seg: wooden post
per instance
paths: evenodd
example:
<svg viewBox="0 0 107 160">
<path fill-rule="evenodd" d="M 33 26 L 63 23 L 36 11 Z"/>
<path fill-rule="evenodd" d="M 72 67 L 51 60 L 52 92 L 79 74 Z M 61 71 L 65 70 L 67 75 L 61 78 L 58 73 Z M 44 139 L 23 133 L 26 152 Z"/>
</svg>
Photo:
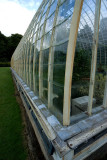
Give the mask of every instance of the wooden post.
<svg viewBox="0 0 107 160">
<path fill-rule="evenodd" d="M 73 68 L 75 52 L 76 44 L 77 37 L 79 24 L 80 20 L 81 12 L 83 4 L 83 0 L 76 0 L 75 3 L 74 10 L 71 23 L 70 32 L 69 41 L 67 51 L 66 67 L 65 74 L 65 79 L 64 92 L 64 96 L 63 113 L 63 125 L 67 125 L 66 126 L 70 124 L 70 112 L 71 98 L 71 94 L 72 82 L 72 78 Z"/>
<path fill-rule="evenodd" d="M 96 71 L 97 55 L 98 40 L 99 34 L 99 26 L 100 16 L 101 0 L 96 0 L 96 5 L 95 14 L 94 29 L 93 45 L 92 50 L 92 56 L 91 71 L 90 79 L 89 94 L 88 109 L 88 115 L 91 115 L 92 113 L 92 111 L 93 97 L 94 91 L 95 75 Z"/>
<path fill-rule="evenodd" d="M 103 106 L 106 110 L 107 108 L 107 74 L 106 72 L 106 76 L 105 89 L 103 102 Z"/>
</svg>

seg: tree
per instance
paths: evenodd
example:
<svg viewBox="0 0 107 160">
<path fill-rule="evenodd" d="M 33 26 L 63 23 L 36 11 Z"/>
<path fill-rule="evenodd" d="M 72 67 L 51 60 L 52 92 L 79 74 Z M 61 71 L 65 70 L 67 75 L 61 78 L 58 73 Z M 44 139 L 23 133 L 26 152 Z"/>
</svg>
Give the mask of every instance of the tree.
<svg viewBox="0 0 107 160">
<path fill-rule="evenodd" d="M 9 37 L 7 37 L 0 32 L 0 60 L 1 62 L 5 62 L 8 61 L 8 63 L 11 59 L 11 57 L 16 48 L 22 37 L 22 35 L 18 34 L 13 34 Z"/>
</svg>

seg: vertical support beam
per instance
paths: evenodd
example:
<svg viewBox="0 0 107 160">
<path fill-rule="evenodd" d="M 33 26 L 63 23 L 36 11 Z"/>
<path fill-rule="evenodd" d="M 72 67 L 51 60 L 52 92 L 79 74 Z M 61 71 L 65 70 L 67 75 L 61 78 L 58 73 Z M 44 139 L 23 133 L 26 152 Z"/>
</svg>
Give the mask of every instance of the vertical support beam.
<svg viewBox="0 0 107 160">
<path fill-rule="evenodd" d="M 41 42 L 40 51 L 39 64 L 39 95 L 41 99 L 43 96 L 43 56 L 42 49 L 44 37 L 45 32 L 46 22 L 49 11 L 50 10 L 51 0 L 50 1 L 48 5 L 48 8 L 46 12 L 44 24 L 42 25 L 44 25 L 43 28 Z"/>
<path fill-rule="evenodd" d="M 50 45 L 49 54 L 48 69 L 48 108 L 52 108 L 50 107 L 53 106 L 53 83 L 52 85 L 53 81 L 53 70 L 54 56 L 52 45 L 53 41 L 54 34 L 55 32 L 55 28 L 57 19 L 59 6 L 60 0 L 58 0 L 56 9 L 55 14 L 53 25 L 52 33 L 51 38 Z"/>
<path fill-rule="evenodd" d="M 36 91 L 36 86 L 35 79 L 36 81 L 35 76 L 35 70 L 36 64 L 35 66 L 36 57 L 37 53 L 36 48 L 38 36 L 39 28 L 42 17 L 42 16 L 44 9 L 45 5 L 42 10 L 40 19 L 38 23 L 38 26 L 35 40 L 34 50 L 33 63 L 33 89 L 35 93 Z M 43 1 L 42 4 L 43 6 Z M 38 12 L 39 12 L 39 11 L 38 10 Z M 39 15 L 38 14 L 38 16 L 39 16 Z"/>
<path fill-rule="evenodd" d="M 97 55 L 98 40 L 99 34 L 99 26 L 100 16 L 101 0 L 96 0 L 96 5 L 95 14 L 94 29 L 93 45 L 92 50 L 92 56 L 91 71 L 90 79 L 89 94 L 88 109 L 88 115 L 91 115 L 92 113 L 92 111 L 93 97 L 94 91 L 95 75 L 96 71 Z"/>
<path fill-rule="evenodd" d="M 33 20 L 32 20 L 28 28 L 27 39 L 27 47 L 26 60 L 26 73 L 27 85 L 29 85 L 29 58 L 30 48 L 30 44 L 31 32 Z"/>
<path fill-rule="evenodd" d="M 36 13 L 33 18 L 32 21 L 32 31 L 31 32 L 32 36 L 30 46 L 30 50 L 29 63 L 28 71 L 29 79 L 29 85 L 32 91 L 31 78 L 32 78 L 31 75 L 32 77 L 31 72 L 32 72 L 31 69 L 33 68 L 30 66 L 34 64 L 31 64 L 32 58 L 32 48 L 34 35 L 36 25 L 38 24 L 36 23 L 35 23 L 37 19 L 36 16 L 37 18 L 37 13 Z"/>
<path fill-rule="evenodd" d="M 104 93 L 103 106 L 106 110 L 107 108 L 107 74 L 106 72 L 106 76 L 105 89 Z"/>
<path fill-rule="evenodd" d="M 35 25 L 32 32 L 33 32 L 32 35 L 32 40 L 30 48 L 30 52 L 29 65 L 29 82 L 30 80 L 29 84 L 31 89 L 32 89 L 32 86 L 31 81 L 32 83 L 31 78 L 32 78 L 31 75 L 32 77 L 31 72 L 32 72 L 31 69 L 33 68 L 30 66 L 34 64 L 31 64 L 32 58 L 32 48 L 34 35 L 35 28 L 37 24 L 36 22 Z M 35 21 L 36 16 L 35 15 L 34 20 L 35 23 L 36 19 Z"/>
<path fill-rule="evenodd" d="M 34 50 L 33 63 L 33 91 L 36 92 L 36 88 L 35 79 L 35 68 L 36 64 L 35 66 L 36 56 L 36 49 L 37 41 L 36 43 L 37 37 L 38 32 L 36 35 L 35 41 Z"/>
<path fill-rule="evenodd" d="M 26 58 L 27 52 L 26 54 L 27 50 L 27 42 L 25 42 L 24 49 L 24 80 L 26 83 Z"/>
<path fill-rule="evenodd" d="M 31 40 L 31 30 L 30 28 L 29 37 L 28 44 L 27 57 L 27 84 L 29 87 L 29 65 L 30 53 Z"/>
<path fill-rule="evenodd" d="M 28 55 L 29 45 L 28 41 L 30 40 L 27 40 L 26 51 L 26 82 L 28 86 Z"/>
<path fill-rule="evenodd" d="M 24 36 L 24 80 L 26 83 L 26 44 L 27 38 L 27 34 L 28 28 Z"/>
<path fill-rule="evenodd" d="M 73 15 L 71 23 L 70 32 L 69 41 L 67 51 L 66 67 L 65 74 L 65 79 L 64 92 L 64 96 L 63 113 L 63 125 L 67 125 L 66 126 L 70 124 L 70 110 L 71 100 L 71 96 L 72 80 L 73 68 L 75 52 L 76 44 L 77 37 L 79 24 L 80 20 L 81 12 L 83 4 L 83 0 L 76 0 L 75 3 Z"/>
</svg>

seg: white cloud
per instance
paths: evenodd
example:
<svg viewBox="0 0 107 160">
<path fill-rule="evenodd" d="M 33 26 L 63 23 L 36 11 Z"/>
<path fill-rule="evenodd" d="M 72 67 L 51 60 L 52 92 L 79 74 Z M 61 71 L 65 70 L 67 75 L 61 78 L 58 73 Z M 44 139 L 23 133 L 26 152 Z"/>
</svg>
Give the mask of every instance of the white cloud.
<svg viewBox="0 0 107 160">
<path fill-rule="evenodd" d="M 10 1 L 8 0 L 0 0 L 0 31 L 7 36 L 10 36 L 12 34 L 18 33 L 23 35 L 25 32 L 36 11 L 32 10 L 30 10 L 26 8 L 20 4 L 19 4 L 17 0 Z"/>
</svg>

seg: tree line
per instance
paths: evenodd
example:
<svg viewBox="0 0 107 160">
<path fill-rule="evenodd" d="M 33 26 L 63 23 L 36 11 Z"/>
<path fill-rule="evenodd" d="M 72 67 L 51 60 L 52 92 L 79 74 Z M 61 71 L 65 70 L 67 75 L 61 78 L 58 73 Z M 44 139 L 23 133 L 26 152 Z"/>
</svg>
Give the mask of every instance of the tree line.
<svg viewBox="0 0 107 160">
<path fill-rule="evenodd" d="M 7 37 L 3 34 L 2 34 L 0 30 L 0 61 L 1 63 L 10 62 L 12 54 L 13 54 L 16 48 L 22 37 L 22 35 L 18 34 L 12 34 L 11 36 Z"/>
</svg>

